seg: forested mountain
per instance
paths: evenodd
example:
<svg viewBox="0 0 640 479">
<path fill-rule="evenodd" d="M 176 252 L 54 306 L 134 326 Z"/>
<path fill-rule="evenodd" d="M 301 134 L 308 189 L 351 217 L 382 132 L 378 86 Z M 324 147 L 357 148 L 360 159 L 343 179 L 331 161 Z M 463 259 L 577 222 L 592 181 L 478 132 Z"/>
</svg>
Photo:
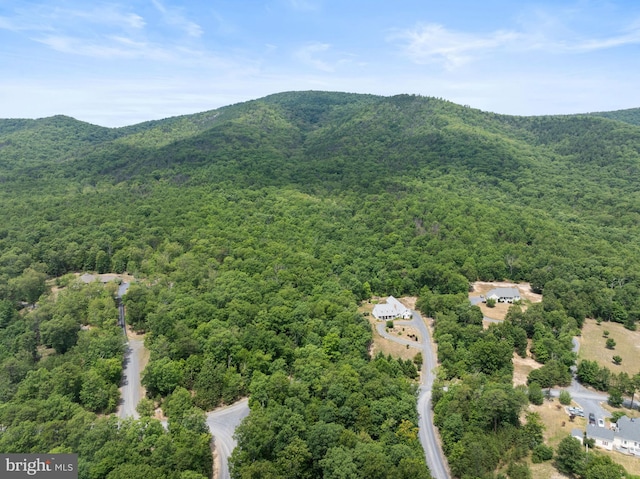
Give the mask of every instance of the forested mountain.
<svg viewBox="0 0 640 479">
<path fill-rule="evenodd" d="M 233 456 L 234 477 L 429 477 L 416 433 L 414 367 L 388 357 L 369 358 L 371 333 L 368 322 L 356 310 L 357 302 L 375 295 L 421 295 L 424 312 L 443 315 L 439 337 L 461 351 L 478 339 L 477 351 L 505 339 L 509 359 L 519 333 L 494 330 L 486 338 L 459 302 L 472 280 L 526 280 L 545 295 L 545 309 L 537 312 L 549 324 L 547 333 L 560 342 L 588 316 L 621 322 L 634 329 L 640 313 L 640 129 L 629 114 L 517 117 L 482 112 L 437 99 L 406 95 L 391 97 L 320 92 L 282 93 L 217 110 L 116 129 L 103 128 L 60 116 L 38 120 L 0 120 L 0 425 L 0 452 L 71 451 L 80 453 L 81 477 L 117 479 L 121 477 L 194 478 L 209 474 L 211 466 L 201 412 L 250 394 L 252 412 L 239 433 L 240 447 Z M 116 420 L 95 416 L 113 411 L 121 346 L 114 338 L 112 296 L 75 283 L 67 273 L 83 271 L 130 273 L 140 280 L 127 293 L 128 321 L 146 336 L 152 358 L 143 379 L 152 399 L 162 405 L 175 425 L 167 433 L 148 419 L 118 429 Z M 511 394 L 509 370 L 475 364 L 472 357 L 450 354 L 447 381 L 474 371 L 473 389 L 490 394 Z M 476 424 L 464 447 L 485 441 L 485 435 L 520 426 L 514 408 L 492 424 Z M 69 287 L 55 296 L 44 280 L 63 277 Z M 123 453 L 129 434 L 141 437 L 139 449 Z M 536 333 L 525 318 L 512 318 L 531 338 Z M 452 458 L 455 473 L 462 476 L 467 466 Z M 446 452 L 461 457 L 453 441 Z M 509 430 L 495 450 L 510 442 Z M 500 461 L 487 463 L 490 475 Z M 70 388 L 59 387 L 62 374 Z"/>
<path fill-rule="evenodd" d="M 634 125 L 640 125 L 640 108 L 633 108 L 631 109 L 622 110 L 607 112 L 600 112 L 592 113 L 592 115 L 611 119 L 628 123 Z"/>
</svg>

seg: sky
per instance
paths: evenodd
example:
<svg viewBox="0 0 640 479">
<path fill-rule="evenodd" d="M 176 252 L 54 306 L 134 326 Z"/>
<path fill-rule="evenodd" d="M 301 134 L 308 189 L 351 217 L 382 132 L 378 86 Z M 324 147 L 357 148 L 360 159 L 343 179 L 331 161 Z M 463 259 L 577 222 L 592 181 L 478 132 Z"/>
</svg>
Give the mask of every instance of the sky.
<svg viewBox="0 0 640 479">
<path fill-rule="evenodd" d="M 391 95 L 406 93 L 437 97 L 490 112 L 519 115 L 568 114 L 640 107 L 640 0 L 559 0 L 535 1 L 523 0 L 339 0 L 132 0 L 126 1 L 61 0 L 0 0 L 0 118 L 37 118 L 62 114 L 95 124 L 112 127 L 209 110 L 279 92 L 297 90 L 320 90 Z"/>
</svg>

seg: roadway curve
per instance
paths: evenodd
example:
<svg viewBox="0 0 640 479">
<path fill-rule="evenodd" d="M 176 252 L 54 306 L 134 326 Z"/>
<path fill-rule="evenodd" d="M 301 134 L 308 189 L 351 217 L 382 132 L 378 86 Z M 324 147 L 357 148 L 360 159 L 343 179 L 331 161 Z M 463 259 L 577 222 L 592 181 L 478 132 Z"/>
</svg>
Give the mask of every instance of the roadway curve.
<svg viewBox="0 0 640 479">
<path fill-rule="evenodd" d="M 215 469 L 218 473 L 213 475 L 219 479 L 230 479 L 228 464 L 228 459 L 237 444 L 233 436 L 235 429 L 249 413 L 248 400 L 244 399 L 229 406 L 217 409 L 207 413 L 207 424 L 212 435 L 217 454 Z M 141 371 L 145 352 L 144 341 L 139 339 L 128 339 L 125 355 L 121 392 L 121 400 L 117 413 L 118 417 L 123 419 L 128 417 L 139 418 L 136 408 L 144 393 L 141 383 Z M 125 313 L 121 298 L 127 291 L 129 284 L 123 282 L 118 291 L 117 297 L 119 309 L 119 324 L 123 329 L 126 336 Z M 162 421 L 164 427 L 167 427 L 167 421 Z"/>
<path fill-rule="evenodd" d="M 245 398 L 229 406 L 223 407 L 207 413 L 207 424 L 211 433 L 214 438 L 214 442 L 217 455 L 215 469 L 218 475 L 214 474 L 217 479 L 230 479 L 228 460 L 237 443 L 233 437 L 234 432 L 236 428 L 245 417 L 249 415 L 248 399 Z"/>
<path fill-rule="evenodd" d="M 397 320 L 393 322 L 397 325 L 414 327 L 419 331 L 421 340 L 417 342 L 398 337 L 387 333 L 384 322 L 378 322 L 376 326 L 378 333 L 388 339 L 421 350 L 423 358 L 421 381 L 417 404 L 419 423 L 419 436 L 431 474 L 434 479 L 448 479 L 450 476 L 447 463 L 445 458 L 433 423 L 432 400 L 431 392 L 435 377 L 434 370 L 436 366 L 436 358 L 431 343 L 429 331 L 421 315 L 413 310 L 411 321 Z"/>
<path fill-rule="evenodd" d="M 608 411 L 601 407 L 601 403 L 608 401 L 608 395 L 597 391 L 588 389 L 578 382 L 575 375 L 575 367 L 572 367 L 572 378 L 571 385 L 566 390 L 571 394 L 572 400 L 581 406 L 585 413 L 585 417 L 588 417 L 589 413 L 593 413 L 598 419 L 612 416 Z M 578 353 L 579 349 L 579 341 L 574 336 L 573 341 L 573 352 Z M 551 394 L 557 397 L 562 389 L 552 389 Z"/>
</svg>

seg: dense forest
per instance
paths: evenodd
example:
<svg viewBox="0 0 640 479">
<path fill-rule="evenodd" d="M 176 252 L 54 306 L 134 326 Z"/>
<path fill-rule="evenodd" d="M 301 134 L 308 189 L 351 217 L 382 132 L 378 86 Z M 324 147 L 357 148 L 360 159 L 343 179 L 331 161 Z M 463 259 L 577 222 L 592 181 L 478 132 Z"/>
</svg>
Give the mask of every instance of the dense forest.
<svg viewBox="0 0 640 479">
<path fill-rule="evenodd" d="M 252 412 L 237 432 L 239 446 L 231 457 L 234 478 L 430 478 L 417 434 L 415 367 L 400 360 L 368 354 L 372 336 L 368 321 L 357 310 L 358 302 L 376 295 L 419 295 L 420 310 L 435 318 L 441 372 L 433 411 L 455 477 L 494 477 L 498 468 L 511 478 L 526 477 L 525 456 L 544 453 L 537 417 L 520 418 L 528 393 L 511 387 L 513 350 L 524 355 L 529 338 L 534 358 L 545 365 L 530 380 L 542 388 L 565 383 L 572 362 L 571 339 L 587 316 L 620 323 L 634 330 L 640 317 L 640 131 L 637 110 L 575 116 L 515 117 L 483 112 L 438 99 L 406 95 L 392 97 L 316 92 L 280 94 L 207 112 L 115 129 L 103 128 L 61 116 L 37 120 L 0 120 L 0 452 L 78 452 L 81 478 L 202 478 L 211 475 L 212 460 L 204 412 L 248 395 Z M 112 289 L 79 283 L 72 272 L 129 273 L 137 279 L 125 297 L 128 324 L 145 335 L 151 359 L 142 379 L 150 398 L 169 417 L 168 430 L 151 417 L 120 422 L 111 414 L 117 405 L 124 345 Z M 523 312 L 514 308 L 504 324 L 485 330 L 466 298 L 470 280 L 529 281 L 535 291 L 544 293 L 544 302 Z M 588 464 L 576 473 L 591 478 Z"/>
</svg>

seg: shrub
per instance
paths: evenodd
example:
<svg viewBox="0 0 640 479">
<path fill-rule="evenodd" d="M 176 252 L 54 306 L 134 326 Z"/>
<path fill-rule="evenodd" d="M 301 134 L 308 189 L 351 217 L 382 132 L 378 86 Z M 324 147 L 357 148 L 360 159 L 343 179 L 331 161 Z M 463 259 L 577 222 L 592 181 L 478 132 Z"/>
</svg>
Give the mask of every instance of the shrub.
<svg viewBox="0 0 640 479">
<path fill-rule="evenodd" d="M 617 422 L 621 416 L 622 417 L 626 415 L 625 412 L 621 411 L 614 411 L 613 413 L 612 411 L 612 416 L 609 420 L 613 423 L 617 423 Z"/>
<path fill-rule="evenodd" d="M 533 449 L 532 456 L 532 462 L 537 464 L 546 461 L 553 459 L 553 448 L 548 446 L 544 444 L 539 444 Z"/>
<path fill-rule="evenodd" d="M 615 348 L 616 344 L 615 340 L 611 338 L 608 338 L 606 341 L 606 348 L 613 350 Z"/>
<path fill-rule="evenodd" d="M 613 406 L 614 407 L 619 407 L 623 404 L 623 399 L 621 391 L 617 389 L 612 388 L 609 392 L 610 394 L 608 400 L 609 405 Z"/>
<path fill-rule="evenodd" d="M 507 474 L 510 479 L 531 479 L 531 472 L 528 465 L 525 463 L 517 463 L 511 462 L 507 469 Z"/>
<path fill-rule="evenodd" d="M 617 355 L 616 355 L 612 357 L 613 361 L 616 365 L 620 365 L 622 361 L 622 360 L 621 356 Z"/>
<path fill-rule="evenodd" d="M 529 402 L 535 405 L 539 405 L 543 404 L 544 398 L 541 386 L 536 382 L 532 382 L 529 386 L 528 393 Z"/>
<path fill-rule="evenodd" d="M 496 306 L 496 300 L 492 298 L 490 298 L 486 300 L 486 303 L 487 307 L 492 308 Z"/>
<path fill-rule="evenodd" d="M 559 395 L 559 402 L 563 405 L 570 405 L 572 400 L 571 396 L 569 392 L 565 390 L 562 390 Z"/>
<path fill-rule="evenodd" d="M 608 338 L 608 337 L 610 333 L 608 330 L 604 330 L 603 333 L 603 337 Z"/>
<path fill-rule="evenodd" d="M 394 321 L 392 320 L 387 320 L 386 323 L 386 328 L 391 329 L 394 327 Z"/>
</svg>

